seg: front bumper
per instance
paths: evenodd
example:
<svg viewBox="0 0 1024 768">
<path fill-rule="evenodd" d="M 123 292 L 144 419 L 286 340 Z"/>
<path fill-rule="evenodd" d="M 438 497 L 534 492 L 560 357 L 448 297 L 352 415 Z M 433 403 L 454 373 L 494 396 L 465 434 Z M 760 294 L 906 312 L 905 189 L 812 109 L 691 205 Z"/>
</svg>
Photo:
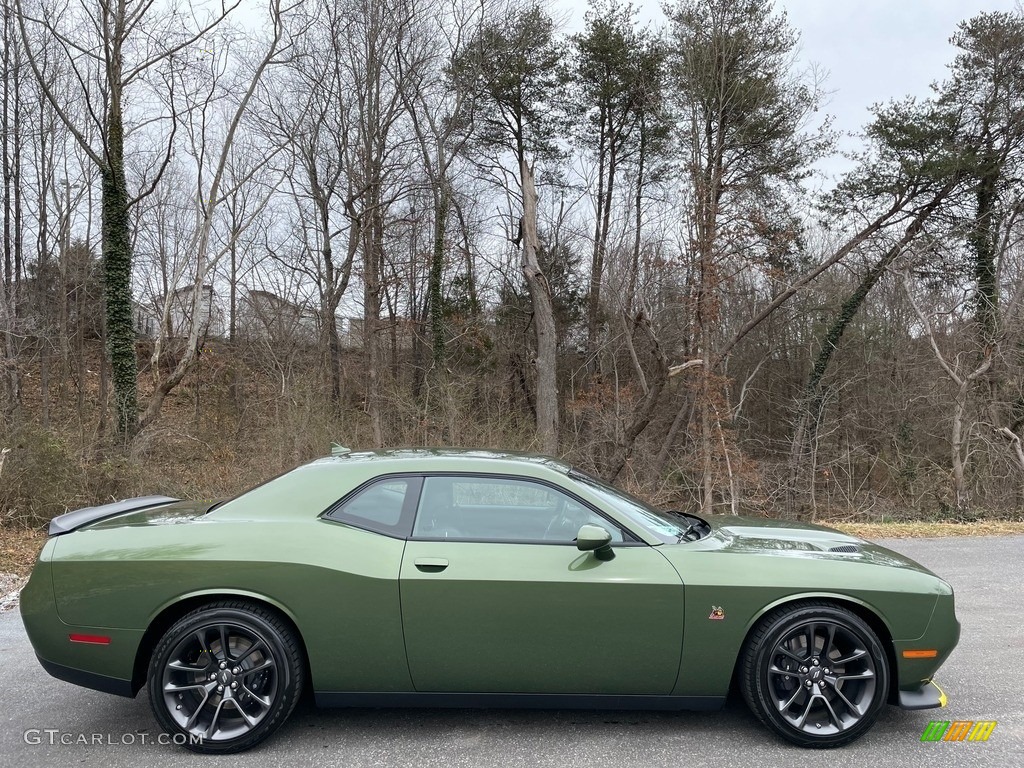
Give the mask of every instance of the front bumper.
<svg viewBox="0 0 1024 768">
<path fill-rule="evenodd" d="M 953 595 L 951 589 L 949 594 L 939 594 L 930 621 L 923 634 L 916 639 L 895 641 L 893 649 L 897 664 L 897 690 L 890 701 L 905 709 L 923 709 L 944 706 L 945 695 L 933 682 L 939 669 L 959 642 L 961 627 L 955 615 Z M 932 657 L 919 655 L 922 651 L 934 653 Z"/>
<path fill-rule="evenodd" d="M 903 709 L 910 710 L 918 710 L 945 707 L 948 700 L 946 695 L 935 682 L 930 680 L 925 682 L 916 690 L 899 690 L 898 695 L 898 706 Z"/>
</svg>

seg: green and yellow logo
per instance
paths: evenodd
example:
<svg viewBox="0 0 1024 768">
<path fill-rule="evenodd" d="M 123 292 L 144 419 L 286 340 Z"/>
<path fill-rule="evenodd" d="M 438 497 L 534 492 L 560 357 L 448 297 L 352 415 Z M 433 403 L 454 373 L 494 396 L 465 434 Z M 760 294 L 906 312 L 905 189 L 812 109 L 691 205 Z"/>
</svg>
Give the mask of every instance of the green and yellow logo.
<svg viewBox="0 0 1024 768">
<path fill-rule="evenodd" d="M 987 741 L 997 725 L 997 721 L 931 721 L 925 729 L 921 737 L 921 742 L 954 741 Z"/>
</svg>

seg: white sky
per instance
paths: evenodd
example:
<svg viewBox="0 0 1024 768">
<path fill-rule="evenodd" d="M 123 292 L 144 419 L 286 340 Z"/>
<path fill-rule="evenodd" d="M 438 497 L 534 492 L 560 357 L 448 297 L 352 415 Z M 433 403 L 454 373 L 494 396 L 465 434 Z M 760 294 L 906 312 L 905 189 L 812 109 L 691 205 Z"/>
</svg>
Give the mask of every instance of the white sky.
<svg viewBox="0 0 1024 768">
<path fill-rule="evenodd" d="M 828 75 L 824 87 L 831 94 L 825 109 L 834 117 L 834 128 L 841 132 L 857 132 L 869 119 L 870 105 L 910 95 L 927 96 L 930 83 L 944 79 L 955 49 L 948 42 L 958 23 L 983 11 L 1009 11 L 1015 8 L 1016 0 L 776 0 L 776 7 L 786 11 L 791 26 L 801 34 L 801 61 L 806 65 L 815 64 Z M 553 0 L 556 15 L 564 15 L 566 32 L 581 29 L 587 0 Z M 634 0 L 640 9 L 640 18 L 660 24 L 664 22 L 659 0 Z M 835 173 L 847 168 L 846 163 L 838 158 L 822 165 L 823 171 Z M 855 148 L 859 142 L 848 140 L 842 143 L 845 148 Z"/>
</svg>

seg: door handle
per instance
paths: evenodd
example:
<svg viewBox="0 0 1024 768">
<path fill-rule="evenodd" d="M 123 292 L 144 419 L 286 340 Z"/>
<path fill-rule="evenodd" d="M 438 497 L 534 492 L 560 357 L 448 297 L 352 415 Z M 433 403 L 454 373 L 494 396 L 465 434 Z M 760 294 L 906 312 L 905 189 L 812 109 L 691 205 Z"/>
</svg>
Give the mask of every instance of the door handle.
<svg viewBox="0 0 1024 768">
<path fill-rule="evenodd" d="M 444 570 L 449 566 L 449 562 L 446 558 L 425 557 L 414 559 L 414 564 L 419 571 L 428 572 L 439 572 Z"/>
</svg>

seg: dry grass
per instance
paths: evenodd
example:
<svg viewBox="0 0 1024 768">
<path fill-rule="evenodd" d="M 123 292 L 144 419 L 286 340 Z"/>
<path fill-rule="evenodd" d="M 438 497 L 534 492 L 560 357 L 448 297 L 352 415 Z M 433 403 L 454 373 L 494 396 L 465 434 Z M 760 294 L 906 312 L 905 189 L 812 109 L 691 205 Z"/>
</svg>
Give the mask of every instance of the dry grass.
<svg viewBox="0 0 1024 768">
<path fill-rule="evenodd" d="M 46 539 L 46 535 L 44 531 L 36 529 L 18 529 L 4 526 L 0 526 L 0 573 L 9 573 L 21 576 L 28 576 Z"/>
<path fill-rule="evenodd" d="M 860 523 L 840 522 L 823 523 L 849 534 L 868 539 L 975 536 L 1016 535 L 1024 534 L 1024 522 L 1014 521 L 985 521 L 966 524 L 939 522 Z"/>
</svg>

